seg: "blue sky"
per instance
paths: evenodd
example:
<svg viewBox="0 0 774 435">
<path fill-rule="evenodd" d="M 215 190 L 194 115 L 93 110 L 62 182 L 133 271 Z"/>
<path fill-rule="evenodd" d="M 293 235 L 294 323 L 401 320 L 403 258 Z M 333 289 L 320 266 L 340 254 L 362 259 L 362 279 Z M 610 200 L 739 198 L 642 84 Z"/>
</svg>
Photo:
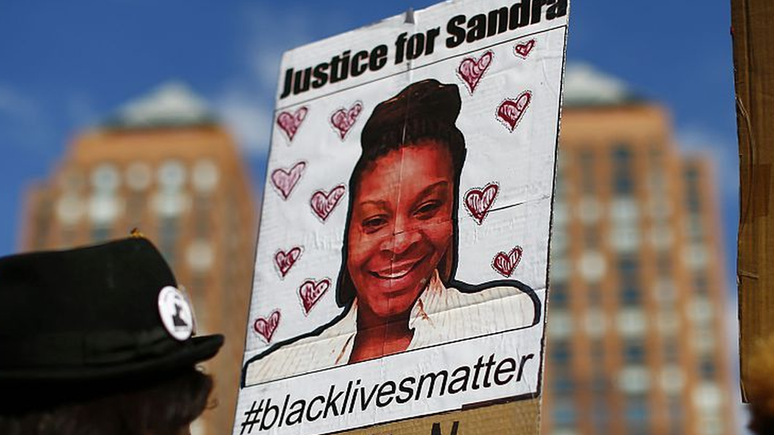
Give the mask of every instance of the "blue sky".
<svg viewBox="0 0 774 435">
<path fill-rule="evenodd" d="M 0 160 L 0 206 L 0 256 L 16 250 L 23 192 L 34 180 L 44 179 L 61 158 L 68 143 L 78 131 L 103 119 L 121 104 L 171 79 L 183 80 L 210 102 L 235 132 L 244 151 L 256 187 L 261 186 L 280 52 L 307 42 L 365 25 L 413 7 L 418 10 L 434 2 L 397 0 L 362 3 L 350 0 L 328 3 L 294 0 L 280 2 L 107 0 L 75 2 L 14 2 L 2 0 L 0 12 L 0 147 L 6 156 Z M 667 106 L 673 115 L 678 142 L 686 152 L 707 151 L 715 157 L 729 267 L 734 265 L 738 187 L 729 6 L 726 2 L 704 2 L 699 9 L 694 2 L 671 2 L 668 7 L 645 7 L 637 2 L 574 1 L 571 13 L 568 58 L 572 61 L 585 61 L 629 83 L 636 91 Z"/>
</svg>

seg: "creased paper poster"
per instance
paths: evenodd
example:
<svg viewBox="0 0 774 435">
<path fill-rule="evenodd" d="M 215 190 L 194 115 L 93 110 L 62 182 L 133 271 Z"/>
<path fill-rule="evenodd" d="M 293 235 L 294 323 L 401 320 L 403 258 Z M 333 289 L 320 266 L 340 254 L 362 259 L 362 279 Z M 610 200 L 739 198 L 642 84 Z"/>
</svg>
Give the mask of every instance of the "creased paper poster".
<svg viewBox="0 0 774 435">
<path fill-rule="evenodd" d="M 261 221 L 249 323 L 234 434 L 330 434 L 368 428 L 363 434 L 412 433 L 436 434 L 537 433 L 542 368 L 550 222 L 569 5 L 567 0 L 451 1 L 289 51 L 283 57 Z"/>
</svg>

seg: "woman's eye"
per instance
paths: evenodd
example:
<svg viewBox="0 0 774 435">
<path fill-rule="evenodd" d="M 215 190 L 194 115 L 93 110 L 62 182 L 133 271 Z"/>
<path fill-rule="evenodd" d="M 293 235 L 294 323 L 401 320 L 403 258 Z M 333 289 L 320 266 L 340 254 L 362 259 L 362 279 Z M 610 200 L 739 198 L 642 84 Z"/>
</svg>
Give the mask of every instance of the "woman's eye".
<svg viewBox="0 0 774 435">
<path fill-rule="evenodd" d="M 364 219 L 361 225 L 366 233 L 371 233 L 376 231 L 380 229 L 387 224 L 386 218 L 379 216 L 375 217 Z"/>
<path fill-rule="evenodd" d="M 428 218 L 433 216 L 438 210 L 441 206 L 441 201 L 434 200 L 436 201 L 430 201 L 423 203 L 416 209 L 415 214 L 417 217 L 424 218 Z"/>
</svg>

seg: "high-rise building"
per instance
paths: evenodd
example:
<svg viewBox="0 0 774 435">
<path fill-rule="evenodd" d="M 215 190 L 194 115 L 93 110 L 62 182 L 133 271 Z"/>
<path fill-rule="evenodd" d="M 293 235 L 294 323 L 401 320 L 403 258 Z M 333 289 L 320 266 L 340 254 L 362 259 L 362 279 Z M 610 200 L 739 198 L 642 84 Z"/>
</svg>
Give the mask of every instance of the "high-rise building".
<svg viewBox="0 0 774 435">
<path fill-rule="evenodd" d="M 623 84 L 582 64 L 568 67 L 561 130 L 553 226 L 544 397 L 543 432 L 548 435 L 646 435 L 727 435 L 735 431 L 731 374 L 723 317 L 727 296 L 717 210 L 710 167 L 705 160 L 683 157 L 678 153 L 667 112 L 660 105 L 636 97 Z"/>
<path fill-rule="evenodd" d="M 256 220 L 253 193 L 233 138 L 218 125 L 204 103 L 183 85 L 171 83 L 125 106 L 103 125 L 78 135 L 50 179 L 33 187 L 29 192 L 25 212 L 22 248 L 28 250 L 63 248 L 128 236 L 135 227 L 156 244 L 172 267 L 180 285 L 184 286 L 192 299 L 196 310 L 198 333 L 203 334 L 218 332 L 227 335 L 226 344 L 217 357 L 208 362 L 207 370 L 217 378 L 212 398 L 218 404 L 193 425 L 193 435 L 218 435 L 230 433 L 236 399 L 253 267 Z"/>
</svg>

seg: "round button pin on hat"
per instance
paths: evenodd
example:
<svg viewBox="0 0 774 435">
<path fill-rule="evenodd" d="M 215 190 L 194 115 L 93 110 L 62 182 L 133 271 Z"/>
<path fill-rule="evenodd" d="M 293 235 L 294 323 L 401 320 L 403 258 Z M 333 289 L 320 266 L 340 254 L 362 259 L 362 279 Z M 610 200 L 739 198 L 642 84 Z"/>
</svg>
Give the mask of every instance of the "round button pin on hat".
<svg viewBox="0 0 774 435">
<path fill-rule="evenodd" d="M 166 286 L 159 292 L 158 303 L 159 313 L 165 328 L 176 340 L 184 341 L 191 337 L 194 327 L 193 312 L 187 299 L 180 290 L 172 286 Z"/>
</svg>

